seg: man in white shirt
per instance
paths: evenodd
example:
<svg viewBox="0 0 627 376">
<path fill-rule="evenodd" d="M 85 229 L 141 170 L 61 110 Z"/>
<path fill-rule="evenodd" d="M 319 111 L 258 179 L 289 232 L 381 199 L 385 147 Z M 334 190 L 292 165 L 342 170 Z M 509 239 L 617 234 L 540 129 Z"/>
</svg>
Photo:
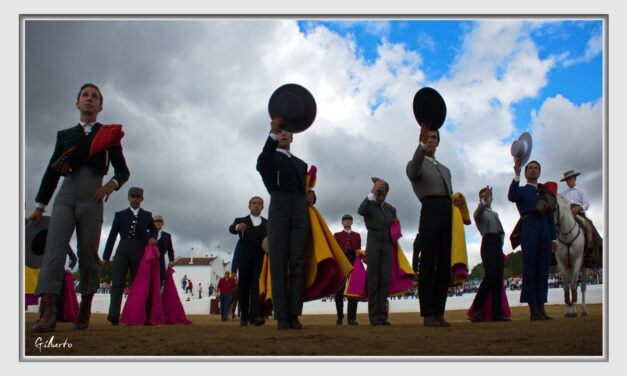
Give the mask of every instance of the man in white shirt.
<svg viewBox="0 0 627 376">
<path fill-rule="evenodd" d="M 562 192 L 562 195 L 571 206 L 571 210 L 577 221 L 581 223 L 586 230 L 586 249 L 584 257 L 584 266 L 591 267 L 594 265 L 594 259 L 596 255 L 601 259 L 601 254 L 602 240 L 591 220 L 584 214 L 589 208 L 588 196 L 585 190 L 576 186 L 576 179 L 581 173 L 574 170 L 569 170 L 564 173 L 564 177 L 559 181 L 566 182 L 568 188 Z"/>
</svg>

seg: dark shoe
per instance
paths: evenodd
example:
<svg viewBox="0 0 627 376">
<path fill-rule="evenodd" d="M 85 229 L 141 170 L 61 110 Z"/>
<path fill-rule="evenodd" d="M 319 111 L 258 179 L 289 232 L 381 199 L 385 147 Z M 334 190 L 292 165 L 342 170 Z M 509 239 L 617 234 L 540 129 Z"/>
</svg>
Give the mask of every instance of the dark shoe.
<svg viewBox="0 0 627 376">
<path fill-rule="evenodd" d="M 358 325 L 358 322 L 355 320 L 349 320 L 348 323 L 349 326 L 354 326 Z"/>
<path fill-rule="evenodd" d="M 391 322 L 387 319 L 381 319 L 380 321 L 380 325 L 386 326 L 390 326 L 391 324 Z"/>
<path fill-rule="evenodd" d="M 338 318 L 336 321 L 336 325 L 341 326 L 343 324 L 343 320 L 342 318 Z"/>
<path fill-rule="evenodd" d="M 107 319 L 113 326 L 118 326 L 119 324 L 119 314 L 108 314 Z"/>
<path fill-rule="evenodd" d="M 287 320 L 283 320 L 279 319 L 278 321 L 277 319 L 277 329 L 281 330 L 290 329 L 290 322 Z"/>
<path fill-rule="evenodd" d="M 500 321 L 502 322 L 511 321 L 511 318 L 503 315 L 496 315 L 498 316 L 493 316 L 495 317 L 491 320 L 494 321 Z"/>
<path fill-rule="evenodd" d="M 33 332 L 38 333 L 44 333 L 53 332 L 56 330 L 57 312 L 56 306 L 58 297 L 53 294 L 43 294 L 41 297 L 41 302 L 43 313 L 39 320 L 33 328 Z"/>
<path fill-rule="evenodd" d="M 252 325 L 256 326 L 260 326 L 265 324 L 265 319 L 264 319 L 261 317 L 257 317 L 252 321 Z"/>
<path fill-rule="evenodd" d="M 447 322 L 444 318 L 444 316 L 436 316 L 436 320 L 440 323 L 440 326 L 445 327 L 450 327 L 450 323 Z"/>
<path fill-rule="evenodd" d="M 482 312 L 479 310 L 473 310 L 473 312 L 469 316 L 469 320 L 473 322 L 480 322 L 484 321 L 484 318 Z"/>
<path fill-rule="evenodd" d="M 81 299 L 78 316 L 74 322 L 74 330 L 83 330 L 88 329 L 91 312 L 91 307 L 94 294 L 81 295 Z"/>
<path fill-rule="evenodd" d="M 548 315 L 545 310 L 544 304 L 542 303 L 543 304 L 538 304 L 538 309 L 540 313 L 544 316 L 545 320 L 553 320 L 553 318 Z"/>
<path fill-rule="evenodd" d="M 297 317 L 293 317 L 290 321 L 289 325 L 291 329 L 296 329 L 298 330 L 303 329 L 303 326 L 299 321 Z"/>
<path fill-rule="evenodd" d="M 439 320 L 434 316 L 425 316 L 423 320 L 423 323 L 425 327 L 440 327 L 442 326 Z"/>
<path fill-rule="evenodd" d="M 546 320 L 545 316 L 540 312 L 537 304 L 533 303 L 529 303 L 530 315 L 530 321 L 541 321 Z"/>
<path fill-rule="evenodd" d="M 248 326 L 248 321 L 246 320 L 240 320 L 240 326 Z"/>
</svg>

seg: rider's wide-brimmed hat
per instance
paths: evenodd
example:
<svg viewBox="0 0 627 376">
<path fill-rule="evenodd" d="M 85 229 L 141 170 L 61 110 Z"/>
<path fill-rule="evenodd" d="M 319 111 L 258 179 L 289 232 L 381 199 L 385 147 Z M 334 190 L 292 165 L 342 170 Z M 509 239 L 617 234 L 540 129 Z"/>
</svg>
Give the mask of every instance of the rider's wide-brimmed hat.
<svg viewBox="0 0 627 376">
<path fill-rule="evenodd" d="M 564 173 L 564 177 L 559 181 L 563 182 L 569 178 L 570 177 L 576 177 L 580 175 L 581 173 L 574 170 L 569 170 Z"/>
</svg>

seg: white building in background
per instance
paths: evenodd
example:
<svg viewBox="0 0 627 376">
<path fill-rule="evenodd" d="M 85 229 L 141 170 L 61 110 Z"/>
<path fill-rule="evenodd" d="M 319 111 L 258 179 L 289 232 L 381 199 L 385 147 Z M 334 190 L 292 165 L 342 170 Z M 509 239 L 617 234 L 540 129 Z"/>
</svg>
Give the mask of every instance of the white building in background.
<svg viewBox="0 0 627 376">
<path fill-rule="evenodd" d="M 205 257 L 180 257 L 175 259 L 173 268 L 174 270 L 173 278 L 182 296 L 181 279 L 186 275 L 187 279 L 191 279 L 193 287 L 193 293 L 196 298 L 198 295 L 198 283 L 201 283 L 202 289 L 202 297 L 208 297 L 208 286 L 212 283 L 215 289 L 220 278 L 224 276 L 226 271 L 230 271 L 230 260 L 225 260 L 218 256 L 213 255 L 209 256 L 205 255 Z"/>
</svg>

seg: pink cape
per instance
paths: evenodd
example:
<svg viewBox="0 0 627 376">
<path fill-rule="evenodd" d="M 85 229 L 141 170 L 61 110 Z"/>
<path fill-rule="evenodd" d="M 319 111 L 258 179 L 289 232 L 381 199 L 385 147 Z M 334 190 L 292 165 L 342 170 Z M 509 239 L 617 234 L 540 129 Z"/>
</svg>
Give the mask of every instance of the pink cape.
<svg viewBox="0 0 627 376">
<path fill-rule="evenodd" d="M 408 291 L 413 285 L 414 273 L 404 256 L 402 250 L 398 244 L 398 239 L 402 238 L 400 223 L 398 221 L 392 224 L 390 232 L 391 241 L 394 245 L 394 249 L 392 253 L 392 260 L 390 284 L 388 290 L 388 295 L 391 296 L 401 295 Z M 358 256 L 353 266 L 353 270 L 347 282 L 344 295 L 364 301 L 367 300 L 367 271 L 364 266 L 363 256 Z M 398 260 L 401 256 L 404 260 Z"/>
<path fill-rule="evenodd" d="M 74 286 L 75 279 L 72 273 L 66 271 L 64 276 L 63 299 L 63 310 L 60 321 L 69 322 L 75 321 L 78 315 L 79 308 L 79 304 L 77 298 Z"/>
<path fill-rule="evenodd" d="M 146 325 L 173 324 L 183 324 L 187 325 L 192 323 L 186 316 L 178 294 L 177 288 L 172 276 L 174 272 L 173 268 L 168 268 L 162 293 L 160 293 L 160 283 L 159 252 L 157 247 L 149 244 L 146 247 L 135 278 L 132 284 L 119 321 L 127 325 L 141 326 Z"/>
<path fill-rule="evenodd" d="M 492 321 L 492 297 L 489 293 L 485 300 L 482 308 L 482 312 L 484 321 Z M 501 290 L 501 300 L 502 314 L 507 317 L 511 317 L 511 311 L 505 291 L 504 285 Z M 467 312 L 467 317 L 472 317 L 474 310 L 474 301 L 473 303 Z"/>
<path fill-rule="evenodd" d="M 162 304 L 160 296 L 159 265 L 159 251 L 154 245 L 148 244 L 145 249 L 143 256 L 138 267 L 138 271 L 130 287 L 128 296 L 120 317 L 120 322 L 129 325 L 159 325 L 165 322 L 162 308 Z"/>
</svg>

